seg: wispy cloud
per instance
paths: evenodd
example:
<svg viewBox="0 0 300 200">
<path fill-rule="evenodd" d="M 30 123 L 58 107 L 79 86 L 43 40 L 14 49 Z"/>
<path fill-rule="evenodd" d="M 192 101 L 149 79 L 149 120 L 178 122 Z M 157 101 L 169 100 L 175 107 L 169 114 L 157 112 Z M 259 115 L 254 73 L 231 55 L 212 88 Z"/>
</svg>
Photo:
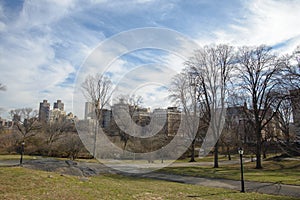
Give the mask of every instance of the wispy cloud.
<svg viewBox="0 0 300 200">
<path fill-rule="evenodd" d="M 136 28 L 151 27 L 160 27 L 173 29 L 197 41 L 200 45 L 212 43 L 229 43 L 235 45 L 254 45 L 263 43 L 274 46 L 278 52 L 291 52 L 300 42 L 300 27 L 299 23 L 300 15 L 300 3 L 296 0 L 278 1 L 274 0 L 234 1 L 220 1 L 196 0 L 186 1 L 174 0 L 170 1 L 150 0 L 117 1 L 97 0 L 83 1 L 79 0 L 13 1 L 7 0 L 0 2 L 0 68 L 1 72 L 0 81 L 7 85 L 7 91 L 1 93 L 1 102 L 0 106 L 6 109 L 4 116 L 10 108 L 27 106 L 37 108 L 39 102 L 43 99 L 48 99 L 51 103 L 60 98 L 64 101 L 67 108 L 71 111 L 73 88 L 76 76 L 87 57 L 99 44 L 112 36 L 121 32 Z M 178 41 L 173 48 L 178 50 L 177 54 L 161 50 L 146 50 L 132 51 L 114 60 L 107 72 L 116 83 L 127 73 L 139 66 L 146 64 L 161 64 L 168 67 L 177 72 L 181 71 L 183 59 L 178 54 L 185 55 L 189 45 Z M 158 92 L 166 92 L 159 86 L 147 87 L 138 91 L 148 99 L 147 106 L 159 100 L 166 102 L 164 94 Z M 128 79 L 127 85 L 142 83 L 150 77 L 156 77 L 163 79 L 163 73 L 159 74 L 152 65 L 148 70 L 144 70 L 144 74 Z M 95 64 L 102 58 L 113 58 L 118 51 L 113 51 L 109 50 L 95 53 Z M 162 35 L 155 42 L 167 46 L 168 38 Z M 126 52 L 126 47 L 119 46 L 121 51 Z M 139 42 L 132 37 L 132 44 Z M 146 33 L 144 37 L 152 37 Z"/>
<path fill-rule="evenodd" d="M 213 32 L 216 38 L 215 42 L 228 43 L 236 45 L 257 45 L 264 44 L 278 47 L 281 52 L 291 52 L 300 42 L 300 23 L 299 19 L 300 15 L 300 6 L 299 1 L 295 0 L 282 1 L 264 0 L 266 1 L 257 0 L 253 1 L 245 1 L 243 8 L 245 12 L 243 16 L 235 17 L 235 22 L 228 24 L 227 28 L 215 29 Z M 281 44 L 280 47 L 276 45 Z"/>
</svg>

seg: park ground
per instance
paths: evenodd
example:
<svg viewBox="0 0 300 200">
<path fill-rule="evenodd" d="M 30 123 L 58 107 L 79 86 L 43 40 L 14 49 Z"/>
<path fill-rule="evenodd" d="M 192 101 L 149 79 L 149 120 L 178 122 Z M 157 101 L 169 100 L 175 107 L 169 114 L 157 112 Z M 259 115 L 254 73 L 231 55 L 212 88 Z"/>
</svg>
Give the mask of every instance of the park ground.
<svg viewBox="0 0 300 200">
<path fill-rule="evenodd" d="M 250 192 L 242 193 L 236 189 L 229 189 L 216 187 L 181 183 L 168 180 L 158 180 L 154 178 L 150 178 L 138 176 L 127 176 L 123 174 L 109 173 L 102 172 L 92 176 L 74 175 L 68 175 L 60 170 L 52 170 L 48 167 L 46 171 L 38 170 L 31 167 L 26 167 L 26 161 L 34 160 L 33 157 L 25 157 L 25 164 L 23 167 L 17 166 L 8 166 L 2 165 L 0 168 L 0 199 L 246 199 L 298 199 L 287 195 L 272 195 L 255 192 Z M 300 163 L 297 159 L 271 160 L 267 160 L 263 162 L 264 166 L 264 170 L 254 170 L 254 163 L 250 162 L 245 162 L 245 180 L 250 181 L 265 182 L 279 184 L 300 185 Z M 194 163 L 178 162 L 171 166 L 163 169 L 158 172 L 175 177 L 179 175 L 189 177 L 220 178 L 230 180 L 239 180 L 239 171 L 238 164 L 235 159 L 230 163 L 223 159 L 220 163 L 220 168 L 216 169 L 212 168 L 209 158 L 206 160 Z M 12 163 L 16 161 L 17 157 L 7 156 L 0 156 L 0 163 Z M 88 162 L 84 161 L 78 161 L 75 163 L 89 163 L 96 164 L 92 159 Z M 60 163 L 65 163 L 65 161 L 60 160 Z"/>
</svg>

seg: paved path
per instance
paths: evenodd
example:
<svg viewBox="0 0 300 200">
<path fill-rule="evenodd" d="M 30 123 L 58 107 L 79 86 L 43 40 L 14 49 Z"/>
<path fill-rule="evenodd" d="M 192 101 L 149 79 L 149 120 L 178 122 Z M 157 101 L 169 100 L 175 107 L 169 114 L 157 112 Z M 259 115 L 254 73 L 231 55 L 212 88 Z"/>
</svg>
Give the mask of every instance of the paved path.
<svg viewBox="0 0 300 200">
<path fill-rule="evenodd" d="M 240 181 L 224 179 L 218 179 L 204 178 L 188 176 L 185 176 L 169 174 L 158 173 L 152 172 L 154 173 L 150 173 L 141 175 L 130 175 L 132 176 L 156 179 L 176 182 L 188 184 L 192 184 L 210 187 L 216 187 L 237 190 L 241 190 L 241 183 Z M 300 186 L 292 185 L 288 185 L 277 183 L 265 183 L 250 181 L 245 181 L 245 188 L 246 192 L 256 192 L 268 194 L 281 195 L 295 197 L 300 199 Z"/>
<path fill-rule="evenodd" d="M 3 166 L 3 167 L 10 166 L 19 166 L 20 162 L 20 160 L 1 160 L 0 163 L 0 167 Z"/>
<path fill-rule="evenodd" d="M 42 170 L 47 171 L 52 171 L 64 174 L 79 176 L 90 176 L 97 175 L 103 173 L 115 173 L 127 176 L 143 178 L 147 178 L 163 180 L 182 183 L 187 184 L 192 184 L 210 187 L 217 187 L 235 190 L 240 190 L 240 181 L 224 179 L 216 179 L 206 178 L 187 176 L 168 174 L 153 172 L 145 174 L 131 174 L 118 171 L 108 168 L 102 164 L 98 163 L 76 162 L 68 160 L 64 161 L 51 158 L 25 161 L 23 166 L 29 168 Z M 245 181 L 245 188 L 246 192 L 256 192 L 268 194 L 281 195 L 295 197 L 300 199 L 300 186 L 291 185 L 287 185 L 279 183 L 265 183 L 250 181 Z M 12 160 L 8 161 L 0 161 L 0 166 L 11 166 L 18 165 L 18 160 Z M 196 163 L 192 164 L 186 163 L 188 165 L 196 165 Z"/>
</svg>

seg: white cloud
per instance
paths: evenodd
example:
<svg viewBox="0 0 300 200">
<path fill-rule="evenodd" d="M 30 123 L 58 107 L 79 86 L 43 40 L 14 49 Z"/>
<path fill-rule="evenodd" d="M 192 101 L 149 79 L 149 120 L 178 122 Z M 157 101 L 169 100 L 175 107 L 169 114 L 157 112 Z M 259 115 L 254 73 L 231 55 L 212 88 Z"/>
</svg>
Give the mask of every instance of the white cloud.
<svg viewBox="0 0 300 200">
<path fill-rule="evenodd" d="M 37 109 L 40 101 L 47 98 L 52 104 L 57 99 L 62 99 L 65 103 L 65 107 L 71 110 L 73 89 L 72 83 L 65 83 L 69 75 L 76 72 L 75 66 L 78 67 L 88 53 L 88 49 L 92 48 L 91 44 L 95 45 L 93 41 L 100 41 L 95 35 L 83 28 L 78 27 L 76 23 L 70 23 L 68 16 L 76 14 L 73 1 L 59 1 L 55 2 L 51 1 L 25 1 L 19 14 L 13 14 L 17 17 L 12 18 L 5 10 L 4 5 L 0 5 L 0 16 L 4 16 L 0 22 L 1 43 L 0 48 L 1 55 L 0 64 L 1 74 L 0 82 L 7 86 L 7 91 L 1 93 L 1 102 L 0 107 L 4 108 L 4 112 L 0 113 L 3 116 L 7 116 L 7 112 L 11 109 L 19 107 L 32 107 Z M 59 27 L 67 28 L 71 32 L 61 32 Z"/>
<path fill-rule="evenodd" d="M 227 43 L 237 45 L 261 45 L 259 44 L 275 45 L 279 43 L 283 43 L 292 38 L 295 38 L 300 36 L 300 6 L 299 1 L 281 1 L 267 0 L 263 1 L 259 0 L 247 1 L 244 6 L 245 6 L 247 11 L 241 19 L 236 19 L 234 24 L 229 24 L 228 29 L 217 29 L 213 31 L 214 35 L 216 39 L 212 42 L 221 43 Z M 295 46 L 289 47 L 289 45 L 280 51 L 292 51 Z M 300 43 L 300 38 L 298 38 L 295 43 Z"/>
<path fill-rule="evenodd" d="M 79 66 L 84 62 L 84 58 L 92 52 L 98 43 L 120 31 L 152 25 L 173 28 L 195 38 L 195 31 L 203 35 L 197 39 L 198 44 L 225 43 L 236 45 L 252 45 L 261 44 L 274 45 L 283 44 L 277 49 L 283 52 L 291 52 L 300 42 L 300 2 L 291 0 L 285 1 L 265 0 L 245 1 L 243 7 L 235 8 L 244 10 L 235 15 L 227 14 L 232 18 L 226 22 L 220 18 L 218 24 L 209 24 L 215 21 L 213 3 L 202 2 L 197 5 L 194 1 L 186 7 L 181 2 L 160 3 L 159 1 L 139 0 L 129 2 L 119 1 L 94 0 L 86 1 L 70 0 L 36 1 L 24 1 L 22 9 L 16 13 L 6 11 L 5 5 L 0 3 L 0 51 L 1 55 L 0 64 L 1 75 L 0 82 L 7 85 L 8 91 L 1 93 L 1 107 L 9 108 L 29 106 L 37 108 L 39 102 L 45 98 L 52 102 L 59 98 L 65 102 L 66 108 L 71 108 L 72 96 L 73 91 L 72 84 L 67 78 L 78 71 Z M 184 42 L 180 37 L 175 45 L 172 41 L 171 45 L 178 55 L 168 52 L 162 55 L 140 54 L 140 58 L 146 63 L 153 58 L 155 62 L 169 67 L 177 72 L 181 70 L 184 59 L 179 56 L 187 57 L 187 53 L 193 50 L 191 42 Z M 118 58 L 108 70 L 115 80 L 120 80 L 127 72 L 136 67 L 134 61 Z M 97 53 L 92 61 L 97 64 L 99 59 L 112 61 L 119 52 L 125 52 L 128 47 L 119 45 L 119 49 L 115 50 L 113 48 Z M 162 96 L 155 88 L 146 87 L 140 90 L 149 101 L 148 106 Z M 170 47 L 168 35 L 162 35 L 157 38 L 156 46 L 160 45 L 166 48 Z M 146 80 L 150 77 L 164 78 L 164 74 L 159 74 L 154 70 L 149 70 L 140 78 Z M 133 37 L 128 43 L 135 45 L 143 41 Z M 151 34 L 141 33 L 140 38 L 150 38 Z M 202 7 L 208 7 L 211 11 L 208 15 Z M 153 45 L 153 41 L 148 40 L 148 46 Z M 196 12 L 196 6 L 199 6 L 200 11 Z M 156 97 L 150 94 L 157 93 Z M 195 8 L 190 5 L 195 3 Z M 112 42 L 112 47 L 116 47 Z"/>
</svg>

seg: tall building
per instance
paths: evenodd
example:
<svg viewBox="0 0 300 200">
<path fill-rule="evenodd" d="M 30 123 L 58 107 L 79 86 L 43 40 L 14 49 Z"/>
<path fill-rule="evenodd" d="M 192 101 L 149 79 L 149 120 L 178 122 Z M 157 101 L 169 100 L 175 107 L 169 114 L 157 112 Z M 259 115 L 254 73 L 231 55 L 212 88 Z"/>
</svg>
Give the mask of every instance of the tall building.
<svg viewBox="0 0 300 200">
<path fill-rule="evenodd" d="M 50 110 L 50 114 L 49 118 L 50 122 L 56 121 L 59 120 L 63 120 L 66 116 L 66 112 L 61 110 L 57 108 L 56 109 Z"/>
<path fill-rule="evenodd" d="M 40 102 L 39 111 L 39 121 L 43 122 L 47 122 L 49 121 L 50 113 L 50 103 L 47 102 L 47 100 L 43 100 L 43 102 Z"/>
<path fill-rule="evenodd" d="M 86 102 L 85 105 L 85 113 L 84 118 L 85 120 L 90 119 L 95 119 L 95 112 L 94 105 L 90 102 Z"/>
<path fill-rule="evenodd" d="M 63 104 L 61 100 L 57 100 L 57 102 L 54 102 L 53 110 L 54 108 L 54 110 L 57 109 L 63 111 L 64 111 L 64 102 Z"/>
<path fill-rule="evenodd" d="M 177 107 L 169 107 L 166 109 L 162 109 L 160 108 L 154 109 L 153 113 L 153 117 L 154 117 L 162 123 L 164 122 L 165 123 L 164 127 L 162 131 L 168 136 L 174 136 L 178 133 L 181 121 L 181 113 Z"/>
<path fill-rule="evenodd" d="M 295 89 L 297 90 L 291 90 L 290 92 L 292 104 L 292 111 L 293 115 L 294 129 L 297 135 L 300 136 L 300 89 Z"/>
<path fill-rule="evenodd" d="M 112 112 L 112 111 L 107 109 L 103 109 L 102 112 L 102 127 L 105 128 L 109 128 L 111 124 Z"/>
</svg>

